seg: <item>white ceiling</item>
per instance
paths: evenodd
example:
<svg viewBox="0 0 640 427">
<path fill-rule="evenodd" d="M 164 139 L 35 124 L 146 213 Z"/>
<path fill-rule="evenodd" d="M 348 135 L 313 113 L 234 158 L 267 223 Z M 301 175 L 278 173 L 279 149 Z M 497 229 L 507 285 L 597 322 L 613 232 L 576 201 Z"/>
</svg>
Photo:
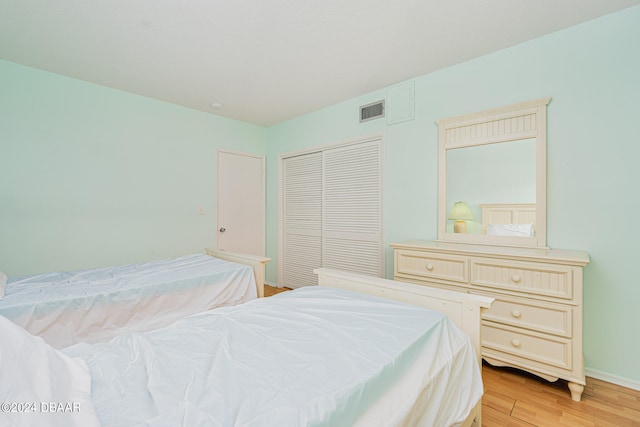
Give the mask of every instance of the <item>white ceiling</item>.
<svg viewBox="0 0 640 427">
<path fill-rule="evenodd" d="M 637 4 L 640 0 L 36 0 L 0 0 L 0 59 L 6 60 L 250 123 L 267 126 L 412 78 L 465 61 Z M 223 104 L 223 108 L 214 111 L 210 106 L 213 101 Z"/>
</svg>

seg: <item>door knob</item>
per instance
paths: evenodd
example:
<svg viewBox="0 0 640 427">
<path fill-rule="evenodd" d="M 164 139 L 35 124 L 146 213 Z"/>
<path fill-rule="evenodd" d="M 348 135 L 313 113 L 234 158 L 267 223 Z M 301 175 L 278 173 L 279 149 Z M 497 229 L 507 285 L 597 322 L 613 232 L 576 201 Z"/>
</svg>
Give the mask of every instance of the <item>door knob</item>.
<svg viewBox="0 0 640 427">
<path fill-rule="evenodd" d="M 221 232 L 225 232 L 227 230 L 223 227 L 222 227 L 218 230 Z"/>
</svg>

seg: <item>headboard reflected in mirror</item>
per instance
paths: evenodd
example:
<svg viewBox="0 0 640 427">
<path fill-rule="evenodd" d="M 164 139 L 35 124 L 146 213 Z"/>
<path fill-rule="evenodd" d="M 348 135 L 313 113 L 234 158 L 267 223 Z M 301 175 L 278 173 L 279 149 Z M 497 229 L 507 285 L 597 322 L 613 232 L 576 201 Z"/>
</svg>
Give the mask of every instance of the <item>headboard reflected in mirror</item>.
<svg viewBox="0 0 640 427">
<path fill-rule="evenodd" d="M 546 108 L 551 98 L 537 100 L 437 121 L 439 130 L 438 240 L 446 241 L 513 246 L 546 247 Z M 466 215 L 459 216 L 460 202 L 464 202 Z M 527 213 L 516 214 L 525 206 Z M 513 214 L 520 219 L 514 220 Z"/>
<path fill-rule="evenodd" d="M 531 237 L 535 235 L 536 225 L 536 206 L 534 202 L 533 204 L 484 204 L 480 205 L 482 214 L 482 233 L 492 236 L 510 236 Z"/>
</svg>

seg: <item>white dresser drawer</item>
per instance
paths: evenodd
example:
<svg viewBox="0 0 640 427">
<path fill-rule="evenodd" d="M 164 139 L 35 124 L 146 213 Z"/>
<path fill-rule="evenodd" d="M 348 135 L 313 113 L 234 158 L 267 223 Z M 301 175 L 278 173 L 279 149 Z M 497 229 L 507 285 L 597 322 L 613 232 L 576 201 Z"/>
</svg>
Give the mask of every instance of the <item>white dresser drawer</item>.
<svg viewBox="0 0 640 427">
<path fill-rule="evenodd" d="M 567 370 L 572 370 L 572 351 L 571 340 L 552 336 L 548 336 L 541 334 L 529 333 L 525 330 L 489 323 L 485 323 L 482 327 L 482 341 L 483 349 L 491 349 L 510 354 L 529 361 L 557 367 Z"/>
<path fill-rule="evenodd" d="M 469 275 L 468 258 L 459 256 L 435 253 L 429 253 L 407 250 L 397 250 L 395 253 L 395 267 L 397 275 L 421 276 L 425 278 L 445 280 L 465 283 L 469 283 Z"/>
<path fill-rule="evenodd" d="M 463 292 L 467 293 L 469 289 L 462 284 L 449 284 L 429 281 L 428 283 L 424 278 L 420 278 L 422 279 L 399 276 L 395 276 L 393 280 L 410 283 L 436 288 L 459 292 Z"/>
<path fill-rule="evenodd" d="M 471 258 L 471 286 L 476 287 L 485 287 L 552 297 L 566 299 L 573 299 L 573 272 L 571 267 L 552 265 L 554 264 L 535 263 L 477 258 Z"/>
<path fill-rule="evenodd" d="M 530 300 L 519 300 L 515 298 L 512 299 L 485 292 L 472 291 L 471 293 L 481 295 L 488 296 L 496 298 L 490 309 L 484 314 L 483 319 L 489 321 L 501 323 L 536 331 L 549 333 L 569 338 L 572 338 L 572 308 L 565 305 L 546 303 L 544 305 L 538 304 Z"/>
</svg>

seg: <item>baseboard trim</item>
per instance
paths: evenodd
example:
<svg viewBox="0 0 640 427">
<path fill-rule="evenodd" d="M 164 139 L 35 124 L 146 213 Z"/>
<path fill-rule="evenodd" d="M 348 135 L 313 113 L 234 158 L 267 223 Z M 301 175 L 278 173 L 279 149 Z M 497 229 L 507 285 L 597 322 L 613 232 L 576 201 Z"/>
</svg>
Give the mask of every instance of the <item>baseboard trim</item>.
<svg viewBox="0 0 640 427">
<path fill-rule="evenodd" d="M 284 286 L 279 285 L 276 283 L 275 283 L 268 281 L 266 281 L 265 279 L 264 284 L 274 287 L 278 288 L 282 288 Z"/>
<path fill-rule="evenodd" d="M 597 370 L 589 369 L 585 369 L 586 376 L 590 377 L 611 383 L 617 385 L 635 390 L 640 391 L 640 381 L 631 380 L 626 378 L 621 377 Z"/>
</svg>

